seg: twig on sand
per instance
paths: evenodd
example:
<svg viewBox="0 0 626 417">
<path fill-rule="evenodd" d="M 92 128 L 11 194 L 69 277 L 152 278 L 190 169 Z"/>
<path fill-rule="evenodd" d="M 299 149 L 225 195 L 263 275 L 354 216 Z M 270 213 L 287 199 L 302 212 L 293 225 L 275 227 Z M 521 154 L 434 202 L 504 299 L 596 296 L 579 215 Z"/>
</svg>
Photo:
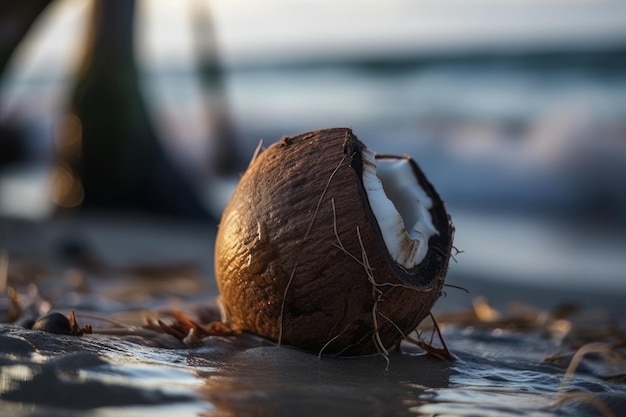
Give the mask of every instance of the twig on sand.
<svg viewBox="0 0 626 417">
<path fill-rule="evenodd" d="M 564 375 L 559 390 L 561 393 L 565 393 L 566 389 L 585 356 L 592 353 L 597 353 L 602 355 L 605 359 L 609 367 L 613 366 L 614 367 L 624 363 L 624 355 L 616 349 L 626 347 L 626 343 L 622 342 L 617 344 L 613 344 L 598 342 L 591 342 L 593 343 L 588 343 L 579 348 L 573 355 Z"/>
<path fill-rule="evenodd" d="M 455 357 L 448 348 L 446 344 L 439 326 L 431 311 L 429 314 L 433 324 L 433 332 L 432 330 L 430 341 L 426 342 L 421 336 L 421 332 L 416 331 L 417 337 L 416 339 L 408 335 L 405 340 L 418 346 L 428 354 L 445 361 L 454 361 Z M 441 343 L 442 347 L 438 348 L 433 345 L 433 338 L 435 333 L 436 333 Z"/>
</svg>

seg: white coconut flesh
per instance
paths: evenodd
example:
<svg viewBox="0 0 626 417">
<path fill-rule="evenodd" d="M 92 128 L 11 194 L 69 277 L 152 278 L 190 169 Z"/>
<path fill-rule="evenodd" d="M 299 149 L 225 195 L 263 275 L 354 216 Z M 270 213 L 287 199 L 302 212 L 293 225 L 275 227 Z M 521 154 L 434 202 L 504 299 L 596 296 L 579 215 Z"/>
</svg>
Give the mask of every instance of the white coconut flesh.
<svg viewBox="0 0 626 417">
<path fill-rule="evenodd" d="M 401 157 L 378 158 L 370 151 L 365 148 L 362 152 L 363 170 L 362 178 L 365 191 L 367 195 L 370 207 L 377 221 L 387 250 L 393 260 L 400 266 L 406 269 L 413 268 L 422 262 L 428 253 L 428 242 L 431 237 L 438 234 L 429 211 L 432 206 L 432 200 L 420 185 L 409 160 Z"/>
</svg>

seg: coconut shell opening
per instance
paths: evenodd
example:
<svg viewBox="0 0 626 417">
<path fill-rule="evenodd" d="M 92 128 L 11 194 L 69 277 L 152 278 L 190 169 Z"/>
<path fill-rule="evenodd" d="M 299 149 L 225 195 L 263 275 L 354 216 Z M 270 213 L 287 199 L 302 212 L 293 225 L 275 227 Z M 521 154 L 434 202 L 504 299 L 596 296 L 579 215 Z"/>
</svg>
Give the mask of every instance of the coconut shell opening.
<svg viewBox="0 0 626 417">
<path fill-rule="evenodd" d="M 439 234 L 432 221 L 432 216 L 429 211 L 433 206 L 432 200 L 420 185 L 408 158 L 387 156 L 377 159 L 374 154 L 365 148 L 362 152 L 363 164 L 362 181 L 373 214 L 377 222 L 387 250 L 394 261 L 401 267 L 407 270 L 414 268 L 422 262 L 427 255 L 430 236 Z"/>
</svg>

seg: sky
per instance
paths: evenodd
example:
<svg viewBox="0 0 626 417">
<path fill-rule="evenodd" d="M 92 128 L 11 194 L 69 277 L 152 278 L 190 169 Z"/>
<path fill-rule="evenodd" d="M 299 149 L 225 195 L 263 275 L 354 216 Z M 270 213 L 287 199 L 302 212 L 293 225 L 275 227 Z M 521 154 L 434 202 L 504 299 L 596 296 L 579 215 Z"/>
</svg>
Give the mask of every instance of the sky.
<svg viewBox="0 0 626 417">
<path fill-rule="evenodd" d="M 212 14 L 223 63 L 228 66 L 259 62 L 276 63 L 307 58 L 341 56 L 356 54 L 392 54 L 521 48 L 538 49 L 549 47 L 574 48 L 586 45 L 601 46 L 626 40 L 626 0 L 390 0 L 383 2 L 375 0 L 301 0 L 297 2 L 286 0 L 178 0 L 139 0 L 137 46 L 139 59 L 148 68 L 183 67 L 193 64 L 191 33 L 187 23 L 193 10 L 203 10 Z M 82 0 L 58 0 L 42 17 L 16 55 L 13 70 L 27 76 L 43 72 L 64 73 L 74 68 L 77 47 L 83 37 L 89 2 Z"/>
</svg>

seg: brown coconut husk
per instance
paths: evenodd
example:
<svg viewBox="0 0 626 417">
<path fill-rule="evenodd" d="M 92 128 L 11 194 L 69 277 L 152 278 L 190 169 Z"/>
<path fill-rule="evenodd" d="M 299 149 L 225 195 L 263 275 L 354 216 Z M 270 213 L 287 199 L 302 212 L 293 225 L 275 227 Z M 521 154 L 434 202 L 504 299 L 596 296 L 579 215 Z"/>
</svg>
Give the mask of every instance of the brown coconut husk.
<svg viewBox="0 0 626 417">
<path fill-rule="evenodd" d="M 421 184 L 433 200 L 432 217 L 439 234 L 430 239 L 428 254 L 421 264 L 408 271 L 395 264 L 384 248 L 381 232 L 371 211 L 360 177 L 362 144 L 348 128 L 335 128 L 286 137 L 254 158 L 223 213 L 216 242 L 216 275 L 227 320 L 231 326 L 254 333 L 278 343 L 295 346 L 309 351 L 348 355 L 379 353 L 385 354 L 416 327 L 428 314 L 441 293 L 452 246 L 453 227 L 438 194 L 415 164 L 414 169 Z"/>
</svg>

